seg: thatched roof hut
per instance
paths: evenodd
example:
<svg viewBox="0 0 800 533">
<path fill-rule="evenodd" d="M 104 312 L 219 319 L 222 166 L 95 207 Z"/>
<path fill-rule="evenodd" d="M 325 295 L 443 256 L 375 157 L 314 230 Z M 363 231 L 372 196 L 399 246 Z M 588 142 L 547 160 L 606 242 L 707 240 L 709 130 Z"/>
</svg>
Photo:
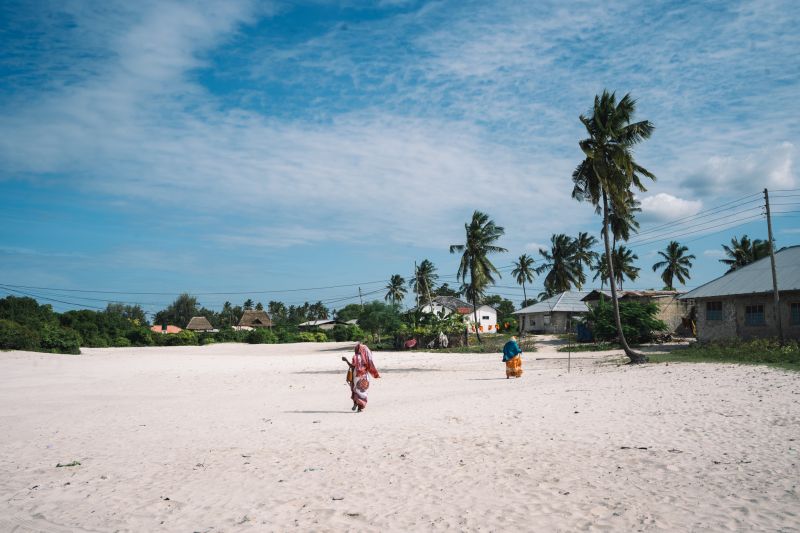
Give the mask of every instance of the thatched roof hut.
<svg viewBox="0 0 800 533">
<path fill-rule="evenodd" d="M 265 327 L 272 327 L 272 321 L 266 312 L 262 310 L 245 310 L 237 326 L 244 327 L 258 328 Z"/>
<path fill-rule="evenodd" d="M 197 316 L 192 318 L 186 328 L 187 330 L 196 331 L 211 331 L 214 329 L 212 325 L 206 317 L 201 316 Z"/>
</svg>

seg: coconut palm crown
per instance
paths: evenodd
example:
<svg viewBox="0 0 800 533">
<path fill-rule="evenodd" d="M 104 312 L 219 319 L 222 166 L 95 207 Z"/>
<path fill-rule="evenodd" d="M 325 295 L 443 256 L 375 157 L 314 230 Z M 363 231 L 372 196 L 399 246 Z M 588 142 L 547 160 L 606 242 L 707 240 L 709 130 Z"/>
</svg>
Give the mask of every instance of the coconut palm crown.
<svg viewBox="0 0 800 533">
<path fill-rule="evenodd" d="M 683 286 L 690 277 L 689 270 L 692 266 L 692 260 L 696 258 L 691 253 L 687 255 L 688 247 L 681 245 L 676 241 L 671 241 L 664 250 L 657 253 L 664 259 L 654 264 L 652 268 L 654 272 L 660 269 L 664 269 L 660 277 L 664 282 L 666 290 L 674 290 L 673 279 L 677 279 Z"/>
</svg>

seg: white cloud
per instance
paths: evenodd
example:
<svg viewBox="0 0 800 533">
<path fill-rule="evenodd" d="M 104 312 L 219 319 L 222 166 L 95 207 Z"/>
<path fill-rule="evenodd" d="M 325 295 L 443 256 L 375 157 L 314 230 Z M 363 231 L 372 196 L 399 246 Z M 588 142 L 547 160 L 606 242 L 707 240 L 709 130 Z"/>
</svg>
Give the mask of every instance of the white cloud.
<svg viewBox="0 0 800 533">
<path fill-rule="evenodd" d="M 714 155 L 704 161 L 698 172 L 682 183 L 687 187 L 702 193 L 729 193 L 733 190 L 743 190 L 757 192 L 759 187 L 776 188 L 794 188 L 798 183 L 794 167 L 794 161 L 797 151 L 795 145 L 789 142 L 783 142 L 777 145 L 742 154 L 730 155 Z"/>
<path fill-rule="evenodd" d="M 538 252 L 540 249 L 549 250 L 550 246 L 549 244 L 544 244 L 536 242 L 530 242 L 525 245 L 525 250 L 529 251 L 534 253 L 534 257 L 538 257 Z"/>
<path fill-rule="evenodd" d="M 678 220 L 682 218 L 696 214 L 702 207 L 702 201 L 698 200 L 686 200 L 667 193 L 660 193 L 640 199 L 642 211 L 639 218 L 644 222 L 662 222 Z"/>
</svg>

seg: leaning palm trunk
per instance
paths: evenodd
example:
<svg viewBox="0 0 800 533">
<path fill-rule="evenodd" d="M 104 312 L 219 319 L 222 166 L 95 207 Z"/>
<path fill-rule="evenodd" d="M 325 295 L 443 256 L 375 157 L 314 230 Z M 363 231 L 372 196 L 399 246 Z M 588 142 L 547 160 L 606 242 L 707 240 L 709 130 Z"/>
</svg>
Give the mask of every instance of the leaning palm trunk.
<svg viewBox="0 0 800 533">
<path fill-rule="evenodd" d="M 471 272 L 471 281 L 473 285 L 472 296 L 473 309 L 475 322 L 475 327 L 476 337 L 479 344 L 483 344 L 479 333 L 479 326 L 477 308 L 477 292 L 474 287 L 475 281 L 474 272 Z"/>
<path fill-rule="evenodd" d="M 608 204 L 606 192 L 604 189 L 602 193 L 603 201 L 603 235 L 606 254 L 608 273 L 608 278 L 611 290 L 614 315 L 618 333 L 618 339 L 624 350 L 626 355 L 630 359 L 630 363 L 635 364 L 647 362 L 647 357 L 643 354 L 635 351 L 631 349 L 626 340 L 622 327 L 616 288 L 615 275 L 613 263 L 613 258 L 609 241 L 608 228 Z"/>
</svg>

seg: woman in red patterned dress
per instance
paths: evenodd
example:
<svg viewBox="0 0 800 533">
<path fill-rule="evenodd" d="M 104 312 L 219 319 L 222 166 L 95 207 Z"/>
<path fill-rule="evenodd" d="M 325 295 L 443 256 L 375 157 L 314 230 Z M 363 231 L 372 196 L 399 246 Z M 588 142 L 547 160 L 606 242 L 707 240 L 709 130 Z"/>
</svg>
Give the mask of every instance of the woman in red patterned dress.
<svg viewBox="0 0 800 533">
<path fill-rule="evenodd" d="M 365 409 L 368 401 L 368 391 L 372 377 L 380 379 L 380 375 L 374 364 L 371 352 L 365 344 L 359 342 L 355 348 L 352 363 L 348 363 L 352 371 L 352 380 L 350 381 L 351 393 L 351 398 L 353 401 L 353 410 L 360 412 Z"/>
</svg>

